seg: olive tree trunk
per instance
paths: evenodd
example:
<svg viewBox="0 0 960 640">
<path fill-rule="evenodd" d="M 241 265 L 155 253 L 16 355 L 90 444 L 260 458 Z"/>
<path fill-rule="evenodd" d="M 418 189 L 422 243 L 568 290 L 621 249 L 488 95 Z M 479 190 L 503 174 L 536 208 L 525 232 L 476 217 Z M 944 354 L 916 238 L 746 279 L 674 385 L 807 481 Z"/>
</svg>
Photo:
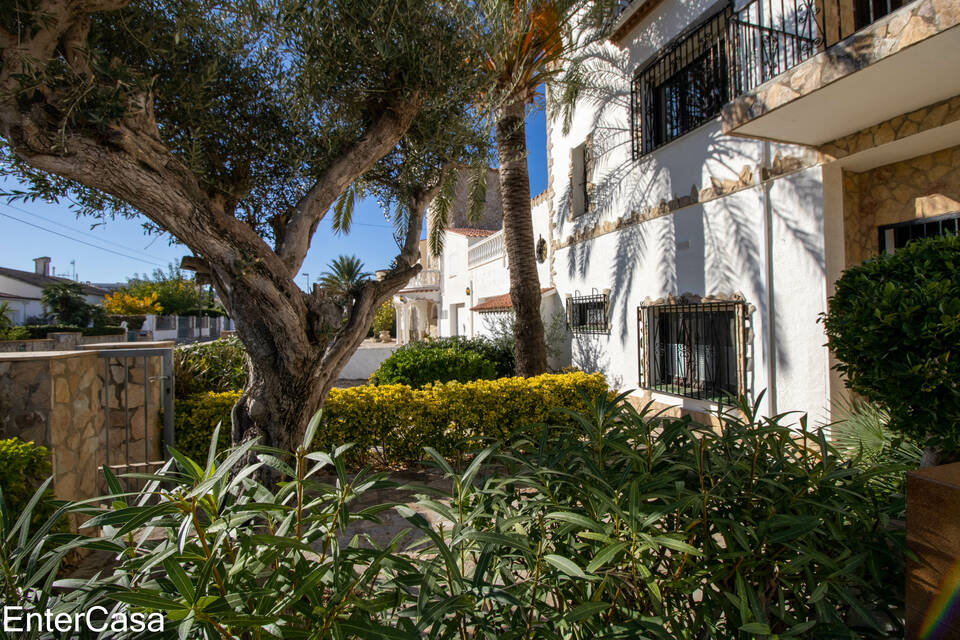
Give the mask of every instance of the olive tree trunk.
<svg viewBox="0 0 960 640">
<path fill-rule="evenodd" d="M 390 152 L 409 129 L 422 104 L 419 95 L 396 96 L 371 115 L 370 123 L 355 141 L 343 147 L 297 204 L 276 212 L 273 247 L 236 214 L 237 200 L 210 188 L 162 141 L 149 92 L 131 96 L 125 114 L 94 126 L 65 129 L 59 109 L 64 97 L 56 86 L 23 90 L 23 77 L 40 77 L 44 65 L 61 57 L 93 86 L 97 80 L 86 57 L 89 13 L 122 8 L 129 0 L 50 0 L 43 4 L 46 17 L 42 28 L 14 35 L 0 27 L 0 136 L 20 161 L 41 171 L 65 178 L 122 200 L 188 247 L 194 253 L 194 262 L 208 274 L 231 315 L 249 355 L 250 379 L 234 412 L 234 441 L 259 436 L 265 444 L 289 450 L 299 443 L 309 417 L 318 410 L 341 371 L 370 328 L 375 309 L 420 271 L 418 243 L 424 209 L 437 188 L 426 186 L 408 202 L 411 220 L 393 267 L 382 281 L 365 283 L 345 314 L 320 288 L 305 294 L 294 283 L 319 222 L 344 190 Z"/>
<path fill-rule="evenodd" d="M 504 242 L 509 264 L 510 294 L 515 315 L 514 328 L 514 345 L 517 375 L 528 377 L 544 373 L 547 368 L 547 360 L 544 328 L 540 313 L 541 293 L 535 253 L 524 123 L 525 107 L 521 100 L 505 106 L 498 112 L 495 131 L 499 162 L 499 175 L 502 201 Z"/>
</svg>

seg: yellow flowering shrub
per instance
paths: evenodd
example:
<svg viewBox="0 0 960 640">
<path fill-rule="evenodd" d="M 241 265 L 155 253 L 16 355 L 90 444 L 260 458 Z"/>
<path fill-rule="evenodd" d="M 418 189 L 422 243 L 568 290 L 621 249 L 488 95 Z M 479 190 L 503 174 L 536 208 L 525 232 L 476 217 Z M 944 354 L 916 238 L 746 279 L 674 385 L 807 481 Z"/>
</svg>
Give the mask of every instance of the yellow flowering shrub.
<svg viewBox="0 0 960 640">
<path fill-rule="evenodd" d="M 394 466 L 414 464 L 425 459 L 423 448 L 429 446 L 451 459 L 490 440 L 504 441 L 519 428 L 541 422 L 563 426 L 573 423 L 571 417 L 553 411 L 556 407 L 579 411 L 586 409 L 579 391 L 590 397 L 606 392 L 608 387 L 602 374 L 575 373 L 547 374 L 530 378 L 519 377 L 436 384 L 414 389 L 406 385 L 369 385 L 331 390 L 323 408 L 323 418 L 314 442 L 316 449 L 329 450 L 344 443 L 355 443 L 348 458 L 355 464 Z M 191 456 L 204 460 L 212 430 L 222 420 L 220 447 L 225 446 L 229 438 L 230 409 L 239 397 L 239 392 L 201 394 L 176 403 L 176 448 Z"/>
<path fill-rule="evenodd" d="M 158 315 L 162 314 L 162 306 L 157 302 L 158 298 L 157 291 L 145 296 L 139 297 L 123 291 L 117 291 L 111 294 L 107 294 L 104 298 L 103 305 L 107 313 L 118 315 L 146 315 L 151 314 Z"/>
<path fill-rule="evenodd" d="M 176 400 L 174 411 L 174 448 L 201 464 L 205 461 L 213 431 L 217 424 L 222 423 L 218 441 L 218 450 L 222 450 L 230 446 L 231 438 L 231 410 L 241 395 L 239 391 L 222 392 L 207 392 Z"/>
<path fill-rule="evenodd" d="M 324 406 L 322 423 L 314 445 L 321 449 L 328 449 L 347 442 L 357 443 L 353 454 L 356 461 L 390 465 L 409 464 L 424 459 L 423 447 L 430 446 L 450 458 L 479 445 L 484 440 L 505 440 L 517 429 L 534 423 L 569 424 L 572 418 L 551 411 L 557 407 L 578 411 L 586 408 L 578 390 L 592 397 L 608 390 L 602 374 L 575 373 L 547 374 L 530 378 L 515 377 L 462 383 L 455 381 L 412 389 L 405 385 L 363 386 L 332 390 Z"/>
</svg>

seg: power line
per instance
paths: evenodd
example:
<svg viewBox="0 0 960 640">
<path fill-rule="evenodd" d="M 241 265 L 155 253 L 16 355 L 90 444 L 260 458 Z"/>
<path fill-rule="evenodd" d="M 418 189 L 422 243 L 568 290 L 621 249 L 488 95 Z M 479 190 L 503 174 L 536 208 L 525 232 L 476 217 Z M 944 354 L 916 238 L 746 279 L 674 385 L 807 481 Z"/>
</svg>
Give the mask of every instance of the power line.
<svg viewBox="0 0 960 640">
<path fill-rule="evenodd" d="M 72 232 L 81 234 L 94 239 L 99 242 L 115 246 L 125 250 L 129 248 L 125 245 L 118 243 L 112 241 L 87 232 L 81 231 L 57 221 L 8 203 L 0 203 L 9 208 L 31 216 L 40 219 L 68 230 Z M 151 255 L 147 256 L 158 260 L 161 259 Z"/>
<path fill-rule="evenodd" d="M 18 218 L 6 213 L 0 212 L 0 215 L 11 219 L 69 240 L 77 242 L 96 249 L 120 256 L 129 259 L 160 267 L 167 266 L 162 264 L 141 258 L 129 255 L 104 247 L 93 244 L 44 227 Z"/>
</svg>

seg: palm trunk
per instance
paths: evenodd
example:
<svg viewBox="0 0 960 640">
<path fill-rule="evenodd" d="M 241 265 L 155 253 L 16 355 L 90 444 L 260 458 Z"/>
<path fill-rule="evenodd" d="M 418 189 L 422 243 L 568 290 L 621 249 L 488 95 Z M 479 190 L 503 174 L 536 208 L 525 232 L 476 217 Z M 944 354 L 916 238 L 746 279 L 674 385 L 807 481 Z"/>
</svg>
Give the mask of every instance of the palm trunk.
<svg viewBox="0 0 960 640">
<path fill-rule="evenodd" d="M 498 114 L 495 133 L 499 160 L 499 174 L 502 202 L 504 243 L 509 263 L 510 293 L 515 314 L 514 343 L 517 375 L 527 377 L 544 373 L 547 368 L 547 361 L 544 328 L 540 314 L 541 294 L 535 253 L 525 137 L 524 102 L 518 101 L 502 108 Z"/>
</svg>

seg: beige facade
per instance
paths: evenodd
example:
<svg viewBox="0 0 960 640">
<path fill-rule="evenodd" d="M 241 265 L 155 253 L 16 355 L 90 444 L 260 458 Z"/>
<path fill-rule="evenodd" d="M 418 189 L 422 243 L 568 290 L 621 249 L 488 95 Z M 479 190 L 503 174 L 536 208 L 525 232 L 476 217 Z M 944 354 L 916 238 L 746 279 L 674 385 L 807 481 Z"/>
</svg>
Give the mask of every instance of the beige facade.
<svg viewBox="0 0 960 640">
<path fill-rule="evenodd" d="M 846 266 L 853 266 L 879 253 L 878 227 L 960 211 L 960 145 L 902 161 L 877 167 L 860 173 L 849 171 L 843 172 L 845 249 Z"/>
</svg>

